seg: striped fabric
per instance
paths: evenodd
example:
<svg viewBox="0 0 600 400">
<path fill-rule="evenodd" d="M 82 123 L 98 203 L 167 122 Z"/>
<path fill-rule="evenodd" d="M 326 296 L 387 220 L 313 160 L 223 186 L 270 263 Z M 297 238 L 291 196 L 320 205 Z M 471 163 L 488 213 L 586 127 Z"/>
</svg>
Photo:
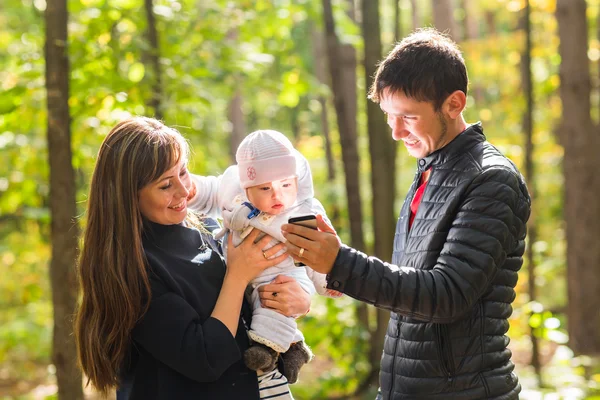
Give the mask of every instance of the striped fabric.
<svg viewBox="0 0 600 400">
<path fill-rule="evenodd" d="M 288 382 L 285 376 L 278 371 L 278 369 L 271 370 L 273 371 L 258 375 L 260 399 L 279 399 L 277 400 L 285 399 L 294 400 L 294 399 L 288 385 Z"/>
</svg>

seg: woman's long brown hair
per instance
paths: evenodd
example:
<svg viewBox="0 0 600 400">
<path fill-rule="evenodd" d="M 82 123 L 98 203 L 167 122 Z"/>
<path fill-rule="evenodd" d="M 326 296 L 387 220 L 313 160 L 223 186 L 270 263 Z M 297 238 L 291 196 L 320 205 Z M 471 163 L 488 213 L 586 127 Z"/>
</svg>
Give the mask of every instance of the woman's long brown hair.
<svg viewBox="0 0 600 400">
<path fill-rule="evenodd" d="M 188 144 L 178 132 L 153 119 L 135 116 L 116 125 L 104 140 L 99 151 L 89 193 L 86 225 L 78 269 L 82 300 L 77 312 L 75 327 L 75 336 L 80 366 L 94 387 L 104 394 L 119 384 L 119 373 L 131 343 L 131 331 L 147 309 L 150 299 L 150 289 L 142 243 L 143 218 L 139 208 L 138 199 L 139 190 L 158 179 L 162 174 L 188 155 Z"/>
</svg>

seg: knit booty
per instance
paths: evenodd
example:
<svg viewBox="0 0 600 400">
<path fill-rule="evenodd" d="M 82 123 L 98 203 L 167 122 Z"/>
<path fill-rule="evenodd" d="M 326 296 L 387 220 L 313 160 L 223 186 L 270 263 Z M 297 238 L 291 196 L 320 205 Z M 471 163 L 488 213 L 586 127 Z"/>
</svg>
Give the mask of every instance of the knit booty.
<svg viewBox="0 0 600 400">
<path fill-rule="evenodd" d="M 289 351 L 282 354 L 284 366 L 284 374 L 290 384 L 297 383 L 299 371 L 303 365 L 309 362 L 313 357 L 313 353 L 303 340 L 290 345 Z"/>
<path fill-rule="evenodd" d="M 249 369 L 256 371 L 270 371 L 274 369 L 276 365 L 278 357 L 278 353 L 274 350 L 260 343 L 255 343 L 244 352 L 244 362 Z"/>
</svg>

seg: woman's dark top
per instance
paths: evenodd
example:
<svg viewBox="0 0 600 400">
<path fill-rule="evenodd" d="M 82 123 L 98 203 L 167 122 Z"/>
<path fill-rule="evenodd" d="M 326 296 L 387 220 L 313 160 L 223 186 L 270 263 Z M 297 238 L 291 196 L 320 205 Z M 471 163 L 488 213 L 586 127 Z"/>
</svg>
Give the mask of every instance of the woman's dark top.
<svg viewBox="0 0 600 400">
<path fill-rule="evenodd" d="M 145 228 L 143 244 L 148 264 L 152 296 L 149 308 L 132 332 L 133 344 L 123 376 L 119 397 L 132 400 L 173 399 L 259 399 L 257 378 L 254 372 L 245 367 L 240 355 L 249 345 L 243 319 L 250 322 L 251 312 L 248 303 L 244 303 L 235 339 L 224 324 L 211 316 L 223 282 L 226 268 L 217 246 L 209 234 L 201 234 L 198 230 L 180 225 L 162 225 L 150 223 Z"/>
</svg>

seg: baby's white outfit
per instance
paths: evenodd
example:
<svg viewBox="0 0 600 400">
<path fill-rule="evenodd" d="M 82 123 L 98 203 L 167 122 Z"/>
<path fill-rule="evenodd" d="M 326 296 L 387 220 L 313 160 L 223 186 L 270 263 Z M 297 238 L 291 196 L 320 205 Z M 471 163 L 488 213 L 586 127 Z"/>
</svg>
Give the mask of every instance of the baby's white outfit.
<svg viewBox="0 0 600 400">
<path fill-rule="evenodd" d="M 215 216 L 220 210 L 225 227 L 222 232 L 217 233 L 217 237 L 227 234 L 233 234 L 232 242 L 235 247 L 240 244 L 254 227 L 274 238 L 263 251 L 268 249 L 281 242 L 286 241 L 281 232 L 281 225 L 287 223 L 289 218 L 311 214 L 322 214 L 326 220 L 325 211 L 321 203 L 314 196 L 310 167 L 305 157 L 293 149 L 296 160 L 296 173 L 298 185 L 297 199 L 293 205 L 278 215 L 273 215 L 256 210 L 250 205 L 243 189 L 241 188 L 237 166 L 231 166 L 219 177 L 207 177 L 192 175 L 198 194 L 188 203 L 188 207 L 209 216 Z M 331 297 L 338 297 L 342 294 L 326 289 L 326 275 L 317 272 L 306 266 L 297 267 L 291 257 L 287 257 L 284 261 L 266 270 L 251 282 L 250 300 L 253 307 L 253 315 L 249 335 L 252 340 L 266 345 L 281 353 L 286 352 L 292 343 L 304 340 L 303 334 L 298 330 L 295 318 L 285 316 L 275 311 L 261 306 L 258 287 L 269 283 L 279 275 L 286 275 L 294 278 L 308 294 L 312 294 L 316 291 L 320 294 Z M 227 240 L 223 240 L 224 254 L 227 254 Z M 282 254 L 283 250 L 276 255 Z"/>
</svg>

